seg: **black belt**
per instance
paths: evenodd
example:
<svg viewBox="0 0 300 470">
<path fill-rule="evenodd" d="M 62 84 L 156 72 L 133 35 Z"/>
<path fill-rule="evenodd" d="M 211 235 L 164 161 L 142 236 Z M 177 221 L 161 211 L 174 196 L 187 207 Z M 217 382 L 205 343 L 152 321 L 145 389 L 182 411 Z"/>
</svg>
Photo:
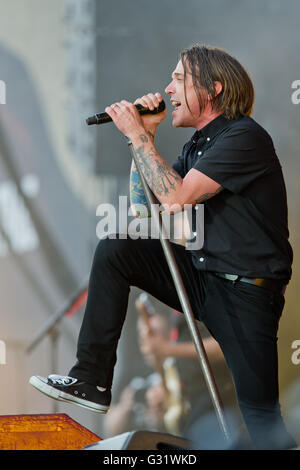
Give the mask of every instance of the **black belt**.
<svg viewBox="0 0 300 470">
<path fill-rule="evenodd" d="M 230 274 L 216 272 L 212 273 L 219 277 L 235 282 L 239 281 L 248 283 L 276 292 L 280 292 L 283 296 L 284 294 L 287 286 L 282 283 L 279 281 L 269 279 L 259 278 L 250 278 L 242 276 Z"/>
</svg>

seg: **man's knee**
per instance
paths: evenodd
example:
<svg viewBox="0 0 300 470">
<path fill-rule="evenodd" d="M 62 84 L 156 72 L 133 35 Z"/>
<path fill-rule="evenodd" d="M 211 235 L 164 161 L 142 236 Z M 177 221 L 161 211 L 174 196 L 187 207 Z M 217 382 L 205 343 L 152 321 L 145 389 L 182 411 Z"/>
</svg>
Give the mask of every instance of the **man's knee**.
<svg viewBox="0 0 300 470">
<path fill-rule="evenodd" d="M 124 254 L 128 253 L 129 249 L 129 239 L 120 238 L 119 233 L 113 234 L 100 240 L 98 244 L 95 252 L 94 261 L 99 262 L 97 261 L 105 262 L 113 259 L 117 256 L 121 256 Z"/>
</svg>

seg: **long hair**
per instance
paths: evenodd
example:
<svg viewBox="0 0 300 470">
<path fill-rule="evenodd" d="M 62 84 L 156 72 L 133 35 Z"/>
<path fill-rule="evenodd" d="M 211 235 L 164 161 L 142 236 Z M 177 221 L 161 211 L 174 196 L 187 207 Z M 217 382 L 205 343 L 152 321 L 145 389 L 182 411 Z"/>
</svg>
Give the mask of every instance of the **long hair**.
<svg viewBox="0 0 300 470">
<path fill-rule="evenodd" d="M 198 98 L 201 113 L 205 107 L 210 96 L 212 108 L 216 111 L 222 111 L 227 119 L 234 119 L 242 115 L 251 115 L 254 103 L 254 89 L 252 81 L 245 69 L 236 59 L 220 48 L 196 44 L 184 50 L 179 54 L 184 68 L 184 81 L 188 72 L 192 74 L 193 85 Z M 220 82 L 222 86 L 222 91 L 216 95 L 215 86 L 216 81 Z"/>
</svg>

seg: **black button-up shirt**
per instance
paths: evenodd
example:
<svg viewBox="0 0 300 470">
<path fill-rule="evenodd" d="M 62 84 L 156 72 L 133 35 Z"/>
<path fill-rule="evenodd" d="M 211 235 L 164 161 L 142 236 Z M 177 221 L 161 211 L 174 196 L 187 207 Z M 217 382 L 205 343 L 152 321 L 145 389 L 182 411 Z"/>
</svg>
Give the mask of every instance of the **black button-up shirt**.
<svg viewBox="0 0 300 470">
<path fill-rule="evenodd" d="M 285 184 L 280 163 L 276 154 L 271 137 L 263 128 L 250 117 L 244 116 L 234 120 L 228 120 L 221 114 L 199 131 L 195 132 L 190 141 L 185 144 L 181 155 L 172 166 L 183 178 L 191 168 L 197 169 L 221 185 L 224 189 L 218 194 L 204 202 L 204 243 L 201 249 L 190 252 L 196 267 L 202 270 L 281 280 L 288 282 L 291 276 L 293 253 L 288 240 L 289 234 L 287 220 L 287 200 Z"/>
</svg>

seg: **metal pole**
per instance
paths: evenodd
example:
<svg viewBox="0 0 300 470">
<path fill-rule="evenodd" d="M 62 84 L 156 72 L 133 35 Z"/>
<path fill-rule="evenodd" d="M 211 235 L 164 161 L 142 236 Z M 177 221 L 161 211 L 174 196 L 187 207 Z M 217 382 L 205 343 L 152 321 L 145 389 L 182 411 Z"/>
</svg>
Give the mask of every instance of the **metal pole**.
<svg viewBox="0 0 300 470">
<path fill-rule="evenodd" d="M 175 286 L 192 338 L 196 348 L 202 370 L 208 389 L 219 423 L 220 427 L 224 434 L 224 436 L 228 441 L 230 437 L 223 411 L 223 405 L 217 387 L 208 359 L 199 330 L 198 329 L 182 279 L 170 242 L 166 237 L 164 233 L 164 228 L 162 219 L 156 199 L 148 185 L 140 169 L 133 143 L 128 139 L 128 145 L 142 184 L 147 201 L 151 210 L 151 214 L 154 219 L 159 231 L 159 235 L 161 243 Z"/>
</svg>

